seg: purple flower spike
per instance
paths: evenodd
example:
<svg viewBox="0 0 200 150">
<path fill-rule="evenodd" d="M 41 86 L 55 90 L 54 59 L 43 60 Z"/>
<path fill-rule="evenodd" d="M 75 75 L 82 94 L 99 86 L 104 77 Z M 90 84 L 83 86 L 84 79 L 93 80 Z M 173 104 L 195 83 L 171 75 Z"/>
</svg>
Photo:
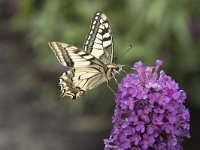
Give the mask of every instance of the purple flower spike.
<svg viewBox="0 0 200 150">
<path fill-rule="evenodd" d="M 162 60 L 156 60 L 156 66 L 160 66 L 164 63 L 163 62 Z"/>
<path fill-rule="evenodd" d="M 163 63 L 163 61 L 161 60 L 156 60 L 156 65 L 155 72 L 157 72 L 159 68 Z"/>
<path fill-rule="evenodd" d="M 191 125 L 189 123 L 190 119 L 190 115 L 188 109 L 184 105 L 186 94 L 183 90 L 179 90 L 178 84 L 169 76 L 166 75 L 164 71 L 157 72 L 159 68 L 163 63 L 163 61 L 157 59 L 155 67 L 144 67 L 141 61 L 135 63 L 133 69 L 136 70 L 137 74 L 128 74 L 121 82 L 118 86 L 118 92 L 115 101 L 116 104 L 112 121 L 114 125 L 109 138 L 104 140 L 105 147 L 103 148 L 106 150 L 146 150 L 150 149 L 161 150 L 178 150 L 182 149 L 182 143 L 184 138 L 190 138 L 189 130 Z"/>
<path fill-rule="evenodd" d="M 134 64 L 134 69 L 138 71 L 138 70 L 142 69 L 143 64 L 142 61 L 139 61 Z"/>
<path fill-rule="evenodd" d="M 144 81 L 145 75 L 145 74 L 142 61 L 139 61 L 134 64 L 134 68 L 132 69 L 135 69 L 138 73 L 140 77 L 139 79 L 143 81 Z"/>
</svg>

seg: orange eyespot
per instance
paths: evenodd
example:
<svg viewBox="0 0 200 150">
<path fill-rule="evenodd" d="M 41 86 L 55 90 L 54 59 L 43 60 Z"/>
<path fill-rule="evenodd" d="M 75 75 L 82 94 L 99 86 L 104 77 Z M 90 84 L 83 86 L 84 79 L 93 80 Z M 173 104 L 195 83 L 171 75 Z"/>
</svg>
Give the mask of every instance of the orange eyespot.
<svg viewBox="0 0 200 150">
<path fill-rule="evenodd" d="M 81 96 L 85 95 L 85 92 L 84 91 L 80 91 L 76 94 L 79 96 Z"/>
</svg>

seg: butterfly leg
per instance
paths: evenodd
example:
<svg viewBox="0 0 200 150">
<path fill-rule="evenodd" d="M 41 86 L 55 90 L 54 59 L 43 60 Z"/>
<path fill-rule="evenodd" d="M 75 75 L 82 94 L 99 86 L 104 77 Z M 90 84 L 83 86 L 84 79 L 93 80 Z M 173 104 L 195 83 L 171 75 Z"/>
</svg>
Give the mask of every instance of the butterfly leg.
<svg viewBox="0 0 200 150">
<path fill-rule="evenodd" d="M 124 70 L 122 68 L 122 72 L 124 72 L 125 74 L 129 74 Z"/>
<path fill-rule="evenodd" d="M 119 84 L 116 78 L 115 77 L 114 75 L 113 77 L 114 79 L 117 84 Z"/>
<path fill-rule="evenodd" d="M 119 72 L 115 71 L 117 75 L 118 74 L 122 76 L 125 76 Z"/>
<path fill-rule="evenodd" d="M 115 96 L 116 94 L 115 93 L 109 85 L 109 82 L 107 80 L 107 87 L 112 91 Z"/>
</svg>

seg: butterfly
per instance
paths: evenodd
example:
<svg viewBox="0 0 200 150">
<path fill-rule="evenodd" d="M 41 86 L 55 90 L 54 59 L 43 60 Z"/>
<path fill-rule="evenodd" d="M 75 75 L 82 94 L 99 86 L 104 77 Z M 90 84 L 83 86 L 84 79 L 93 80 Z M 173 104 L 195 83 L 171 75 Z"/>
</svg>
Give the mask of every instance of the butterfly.
<svg viewBox="0 0 200 150">
<path fill-rule="evenodd" d="M 49 46 L 54 52 L 59 62 L 64 66 L 68 68 L 59 79 L 59 85 L 61 88 L 61 94 L 58 99 L 65 96 L 69 96 L 72 99 L 76 99 L 76 98 L 84 95 L 86 91 L 94 88 L 103 82 L 107 82 L 109 89 L 108 81 L 114 77 L 116 73 L 119 73 L 122 69 L 122 65 L 113 63 L 113 38 L 111 29 L 110 24 L 105 14 L 99 11 L 94 14 L 91 24 L 90 29 L 85 41 L 83 49 L 77 47 L 69 44 L 58 42 L 49 42 Z"/>
</svg>

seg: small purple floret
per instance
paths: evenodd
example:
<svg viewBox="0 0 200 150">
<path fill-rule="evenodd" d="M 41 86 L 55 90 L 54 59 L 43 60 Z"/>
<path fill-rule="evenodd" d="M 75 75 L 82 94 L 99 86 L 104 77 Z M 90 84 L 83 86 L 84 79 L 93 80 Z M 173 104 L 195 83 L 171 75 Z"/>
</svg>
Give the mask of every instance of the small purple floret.
<svg viewBox="0 0 200 150">
<path fill-rule="evenodd" d="M 189 123 L 190 119 L 190 115 L 188 109 L 184 105 L 186 94 L 183 90 L 179 90 L 178 84 L 169 76 L 166 75 L 164 71 L 158 72 L 159 68 L 164 62 L 160 60 L 156 60 L 155 67 L 144 67 L 141 61 L 135 63 L 133 69 L 138 73 L 134 74 L 128 74 L 121 82 L 118 87 L 118 92 L 115 101 L 116 104 L 112 121 L 114 125 L 109 138 L 104 140 L 105 147 L 103 148 L 106 150 L 126 150 L 130 149 L 137 150 L 145 150 L 149 149 L 162 150 L 178 150 L 183 149 L 181 145 L 184 138 L 190 138 L 189 130 L 191 125 Z"/>
</svg>

